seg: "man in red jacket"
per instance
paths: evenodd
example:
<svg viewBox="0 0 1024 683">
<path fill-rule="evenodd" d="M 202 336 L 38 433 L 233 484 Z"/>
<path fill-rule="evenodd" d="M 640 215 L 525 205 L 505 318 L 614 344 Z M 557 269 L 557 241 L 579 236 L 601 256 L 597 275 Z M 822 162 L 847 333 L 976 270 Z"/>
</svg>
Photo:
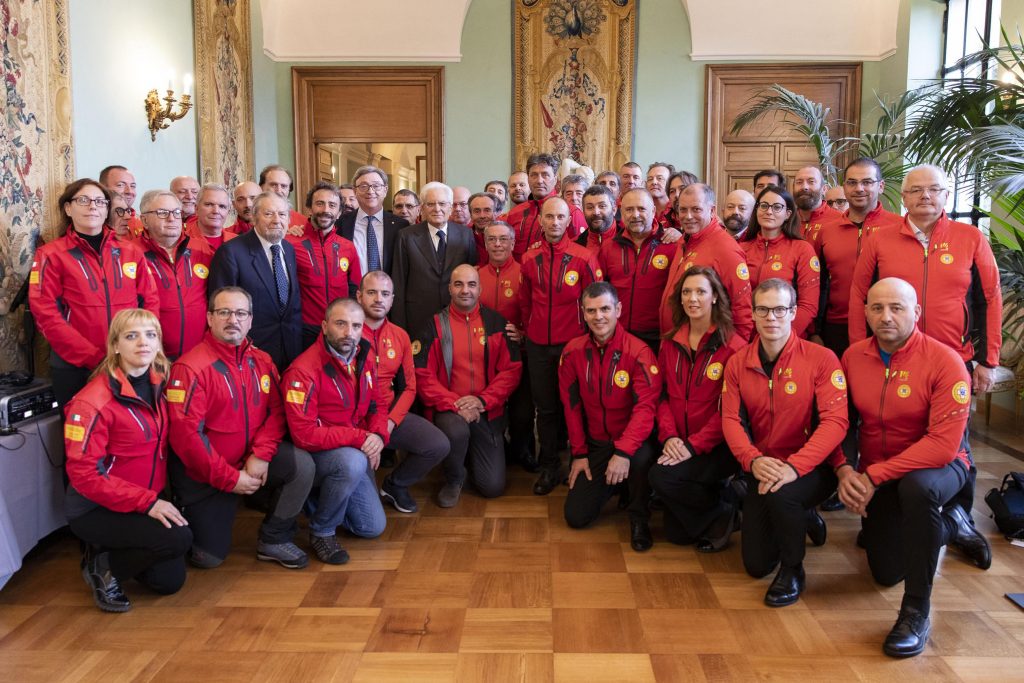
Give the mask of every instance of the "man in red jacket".
<svg viewBox="0 0 1024 683">
<path fill-rule="evenodd" d="M 223 185 L 208 183 L 201 188 L 198 196 L 195 220 L 184 227 L 184 233 L 191 238 L 193 243 L 205 242 L 210 250 L 214 252 L 225 242 L 236 237 L 237 233 L 225 229 L 225 223 L 232 204 L 227 190 Z"/>
<path fill-rule="evenodd" d="M 559 392 L 568 428 L 572 458 L 564 516 L 570 528 L 582 528 L 593 522 L 615 490 L 623 486 L 628 488 L 632 548 L 639 553 L 651 549 L 653 541 L 648 523 L 650 490 L 648 474 L 653 461 L 653 449 L 649 441 L 662 384 L 655 356 L 647 345 L 618 324 L 622 306 L 614 286 L 607 282 L 593 282 L 582 293 L 582 307 L 589 333 L 571 340 L 564 348 L 558 371 Z"/>
<path fill-rule="evenodd" d="M 250 294 L 238 287 L 224 287 L 211 294 L 207 316 L 209 330 L 203 341 L 173 364 L 166 388 L 171 421 L 170 442 L 173 453 L 168 465 L 173 497 L 193 530 L 194 542 L 187 559 L 198 568 L 217 568 L 229 554 L 238 495 L 249 495 L 266 486 L 274 503 L 261 524 L 256 559 L 277 562 L 290 570 L 306 567 L 309 557 L 292 542 L 298 517 L 312 484 L 314 469 L 310 456 L 283 440 L 285 424 L 277 371 L 269 356 L 255 347 L 246 337 L 253 317 Z"/>
<path fill-rule="evenodd" d="M 378 468 L 381 454 L 389 439 L 388 414 L 382 405 L 375 358 L 368 341 L 361 339 L 364 320 L 363 309 L 354 299 L 334 299 L 328 306 L 322 325 L 322 335 L 291 364 L 284 374 L 282 384 L 287 422 L 296 445 L 312 454 L 316 472 L 313 485 L 319 488 L 319 495 L 311 499 L 310 542 L 319 560 L 328 564 L 344 564 L 350 557 L 336 538 L 336 529 L 342 525 L 355 536 L 374 539 L 384 531 L 386 520 L 376 486 L 374 472 Z"/>
<path fill-rule="evenodd" d="M 543 240 L 524 254 L 521 266 L 523 280 L 520 292 L 527 341 L 526 345 L 531 388 L 537 412 L 537 429 L 539 440 L 539 463 L 541 473 L 533 489 L 536 495 L 548 495 L 562 479 L 562 468 L 559 453 L 559 434 L 563 411 L 558 400 L 557 366 L 565 344 L 585 331 L 579 304 L 582 291 L 592 282 L 603 278 L 594 253 L 572 241 L 566 234 L 569 220 L 569 206 L 559 198 L 551 198 L 544 203 L 542 210 Z"/>
<path fill-rule="evenodd" d="M 823 222 L 827 219 L 833 217 L 838 213 L 824 202 L 824 195 L 827 188 L 820 168 L 816 166 L 807 166 L 798 170 L 793 183 L 793 197 L 802 227 L 804 239 L 813 243 L 815 237 L 821 229 Z"/>
<path fill-rule="evenodd" d="M 155 190 L 144 193 L 140 205 L 140 214 L 145 230 L 137 243 L 141 248 L 160 295 L 159 317 L 163 334 L 163 344 L 166 355 L 173 361 L 198 344 L 202 339 L 206 330 L 206 318 L 207 280 L 213 253 L 206 242 L 193 240 L 182 234 L 182 215 L 179 210 L 180 201 L 169 191 Z"/>
<path fill-rule="evenodd" d="M 854 430 L 844 444 L 848 463 L 839 468 L 839 495 L 847 508 L 861 515 L 862 537 L 872 575 L 878 583 L 890 587 L 904 580 L 904 594 L 899 616 L 882 649 L 892 657 L 914 656 L 924 650 L 930 630 L 930 592 L 941 546 L 949 544 L 961 550 L 984 570 L 991 565 L 991 550 L 985 538 L 974 529 L 963 509 L 952 500 L 967 482 L 970 463 L 962 441 L 970 408 L 969 375 L 954 351 L 915 328 L 921 313 L 914 288 L 902 279 L 884 278 L 868 291 L 866 317 L 874 336 L 851 345 L 843 357 L 843 368 L 852 379 L 850 390 Z"/>
<path fill-rule="evenodd" d="M 235 186 L 233 195 L 232 203 L 236 213 L 236 222 L 225 229 L 237 235 L 241 235 L 251 230 L 255 220 L 253 214 L 256 199 L 262 191 L 259 185 L 251 181 L 245 181 Z"/>
<path fill-rule="evenodd" d="M 617 229 L 616 213 L 618 197 L 609 187 L 598 184 L 588 187 L 583 196 L 583 209 L 588 228 L 576 240 L 578 244 L 585 247 L 597 255 L 604 241 L 610 240 L 616 235 Z"/>
<path fill-rule="evenodd" d="M 450 447 L 447 437 L 428 420 L 409 411 L 416 398 L 417 386 L 410 338 L 407 332 L 387 319 L 394 299 L 394 287 L 391 279 L 384 271 L 374 271 L 364 276 L 357 292 L 357 299 L 366 317 L 361 337 L 368 342 L 374 358 L 380 394 L 379 410 L 387 413 L 388 444 L 391 449 L 406 451 L 403 460 L 382 482 L 380 492 L 382 497 L 393 504 L 399 512 L 412 513 L 418 511 L 418 505 L 407 489 L 423 479 L 432 468 L 448 455 Z"/>
<path fill-rule="evenodd" d="M 473 266 L 464 264 L 455 268 L 450 279 L 451 303 L 432 318 L 431 324 L 412 343 L 419 397 L 433 414 L 434 422 L 449 439 L 452 448 L 443 465 L 445 482 L 437 497 L 439 506 L 448 508 L 457 504 L 467 475 L 466 458 L 469 453 L 473 483 L 482 496 L 490 498 L 502 495 L 505 487 L 504 422 L 505 403 L 518 383 L 522 371 L 518 345 L 507 338 L 505 331 L 506 320 L 493 310 L 479 306 L 479 275 Z"/>
<path fill-rule="evenodd" d="M 542 207 L 548 198 L 557 197 L 557 176 L 559 161 L 549 154 L 538 153 L 530 156 L 527 162 L 527 173 L 531 194 L 528 200 L 518 205 L 507 214 L 499 219 L 510 224 L 516 232 L 516 240 L 513 254 L 517 261 L 522 262 L 523 254 L 543 237 L 541 219 Z M 574 239 L 587 228 L 586 220 L 581 210 L 573 206 L 570 209 L 568 227 L 569 239 Z"/>
<path fill-rule="evenodd" d="M 743 501 L 742 556 L 745 570 L 757 579 L 781 565 L 763 600 L 768 606 L 779 607 L 795 603 L 804 588 L 805 534 L 817 545 L 825 543 L 826 525 L 814 508 L 832 494 L 837 482 L 833 468 L 844 462 L 839 447 L 848 429 L 846 380 L 836 356 L 828 349 L 800 338 L 793 329 L 796 309 L 796 293 L 790 283 L 773 277 L 760 283 L 753 293 L 754 318 L 758 336 L 726 364 L 722 400 L 723 431 L 728 445 L 744 471 L 748 492 Z"/>
</svg>

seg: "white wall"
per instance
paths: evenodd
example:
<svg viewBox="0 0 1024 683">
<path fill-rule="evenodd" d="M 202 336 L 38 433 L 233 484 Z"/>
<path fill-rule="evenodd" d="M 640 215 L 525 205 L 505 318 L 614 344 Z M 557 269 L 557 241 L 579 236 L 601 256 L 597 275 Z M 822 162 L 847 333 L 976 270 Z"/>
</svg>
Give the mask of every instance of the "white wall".
<svg viewBox="0 0 1024 683">
<path fill-rule="evenodd" d="M 96 178 L 103 167 L 116 163 L 128 167 L 136 176 L 139 199 L 145 190 L 168 186 L 171 177 L 184 174 L 196 175 L 198 166 L 196 115 L 194 109 L 168 129 L 158 132 L 155 142 L 151 141 L 143 103 L 148 91 L 156 86 L 163 97 L 171 68 L 175 72 L 176 92 L 180 90 L 183 73 L 195 73 L 193 44 L 192 5 L 191 0 L 70 0 L 71 65 L 76 176 Z"/>
</svg>

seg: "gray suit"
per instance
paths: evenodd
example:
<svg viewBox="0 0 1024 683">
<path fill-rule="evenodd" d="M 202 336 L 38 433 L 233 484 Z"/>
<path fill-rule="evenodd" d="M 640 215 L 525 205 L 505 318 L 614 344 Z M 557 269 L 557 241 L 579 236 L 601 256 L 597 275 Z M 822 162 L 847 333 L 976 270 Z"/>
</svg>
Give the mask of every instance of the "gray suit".
<svg viewBox="0 0 1024 683">
<path fill-rule="evenodd" d="M 471 229 L 463 225 L 449 222 L 446 229 L 446 254 L 444 264 L 439 263 L 427 223 L 422 222 L 403 229 L 397 235 L 391 273 L 395 289 L 394 303 L 390 316 L 393 322 L 406 330 L 413 338 L 430 323 L 432 317 L 450 302 L 448 285 L 452 271 L 458 266 L 464 264 L 475 265 L 477 258 L 476 243 Z"/>
</svg>

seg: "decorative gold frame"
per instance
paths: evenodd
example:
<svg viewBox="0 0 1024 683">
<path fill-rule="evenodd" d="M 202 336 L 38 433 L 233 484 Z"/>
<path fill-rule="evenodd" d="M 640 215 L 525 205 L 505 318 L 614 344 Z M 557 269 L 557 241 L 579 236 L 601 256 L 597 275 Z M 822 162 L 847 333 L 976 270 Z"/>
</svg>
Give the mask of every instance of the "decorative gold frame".
<svg viewBox="0 0 1024 683">
<path fill-rule="evenodd" d="M 199 144 L 200 178 L 203 183 L 218 182 L 232 189 L 236 184 L 255 178 L 250 13 L 250 0 L 194 0 L 194 34 L 196 73 L 196 110 L 199 128 Z"/>
<path fill-rule="evenodd" d="M 559 157 L 571 157 L 595 170 L 616 169 L 632 157 L 637 0 L 514 0 L 513 21 L 513 136 L 515 169 L 523 169 L 528 155 L 540 151 L 552 153 Z M 579 80 L 572 77 L 577 69 L 580 74 Z"/>
</svg>

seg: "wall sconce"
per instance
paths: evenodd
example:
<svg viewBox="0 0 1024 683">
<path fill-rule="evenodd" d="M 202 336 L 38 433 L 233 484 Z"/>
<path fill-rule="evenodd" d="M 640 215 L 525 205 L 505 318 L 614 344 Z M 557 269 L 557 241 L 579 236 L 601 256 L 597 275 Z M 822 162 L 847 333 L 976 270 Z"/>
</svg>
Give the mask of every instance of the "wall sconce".
<svg viewBox="0 0 1024 683">
<path fill-rule="evenodd" d="M 168 80 L 166 95 L 163 100 L 167 105 L 162 105 L 157 89 L 150 90 L 145 100 L 145 108 L 152 141 L 155 141 L 157 131 L 168 128 L 171 122 L 176 121 L 184 117 L 192 107 L 191 94 L 192 78 L 191 74 L 186 74 L 184 80 L 184 92 L 181 97 L 180 105 L 174 97 L 172 78 Z M 178 111 L 174 111 L 174 104 L 179 104 Z"/>
</svg>

